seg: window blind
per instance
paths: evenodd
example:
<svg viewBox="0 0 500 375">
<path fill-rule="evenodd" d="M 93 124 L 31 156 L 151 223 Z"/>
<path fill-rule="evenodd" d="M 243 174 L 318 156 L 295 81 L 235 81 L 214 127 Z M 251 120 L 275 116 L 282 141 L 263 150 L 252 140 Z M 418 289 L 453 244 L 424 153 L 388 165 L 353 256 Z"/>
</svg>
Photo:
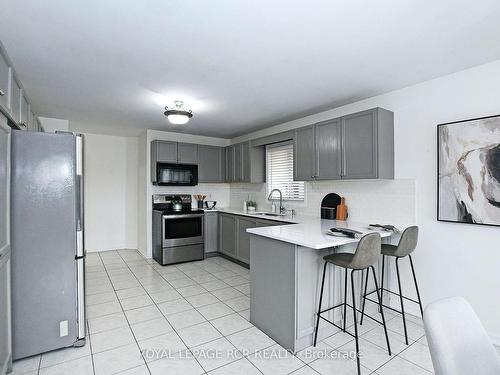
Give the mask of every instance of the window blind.
<svg viewBox="0 0 500 375">
<path fill-rule="evenodd" d="M 278 189 L 282 192 L 284 200 L 304 200 L 304 181 L 293 181 L 293 144 L 289 142 L 272 145 L 266 146 L 266 162 L 267 184 L 268 194 L 274 189 Z M 275 192 L 271 198 L 279 199 L 279 193 Z"/>
</svg>

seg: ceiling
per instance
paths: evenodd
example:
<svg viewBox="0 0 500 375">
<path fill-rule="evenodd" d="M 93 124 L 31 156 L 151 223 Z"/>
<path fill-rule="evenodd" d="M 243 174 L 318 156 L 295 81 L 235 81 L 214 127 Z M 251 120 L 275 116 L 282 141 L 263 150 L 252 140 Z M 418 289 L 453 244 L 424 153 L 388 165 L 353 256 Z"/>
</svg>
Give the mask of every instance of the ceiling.
<svg viewBox="0 0 500 375">
<path fill-rule="evenodd" d="M 109 134 L 137 134 L 147 128 L 229 138 L 273 125 L 491 61 L 500 59 L 500 2 L 496 0 L 448 0 L 432 1 L 410 0 L 351 1 L 231 0 L 210 1 L 192 0 L 123 0 L 55 1 L 0 0 L 3 17 L 0 23 L 0 35 L 38 115 L 68 119 L 70 123 L 93 132 Z M 194 112 L 194 117 L 186 126 L 169 125 L 163 114 L 163 106 L 174 99 L 183 99 Z"/>
</svg>

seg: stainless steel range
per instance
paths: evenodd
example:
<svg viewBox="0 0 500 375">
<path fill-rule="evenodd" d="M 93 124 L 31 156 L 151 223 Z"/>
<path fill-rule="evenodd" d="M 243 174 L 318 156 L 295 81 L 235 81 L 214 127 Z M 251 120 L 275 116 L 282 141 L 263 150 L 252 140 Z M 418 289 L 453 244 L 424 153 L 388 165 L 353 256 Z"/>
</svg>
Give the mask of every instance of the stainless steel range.
<svg viewBox="0 0 500 375">
<path fill-rule="evenodd" d="M 192 202 L 191 195 L 168 195 L 158 194 L 153 196 L 153 207 L 152 228 L 153 234 L 153 257 L 159 264 L 164 265 L 204 259 L 204 227 L 203 222 L 204 214 L 202 210 L 192 210 L 191 205 Z"/>
</svg>

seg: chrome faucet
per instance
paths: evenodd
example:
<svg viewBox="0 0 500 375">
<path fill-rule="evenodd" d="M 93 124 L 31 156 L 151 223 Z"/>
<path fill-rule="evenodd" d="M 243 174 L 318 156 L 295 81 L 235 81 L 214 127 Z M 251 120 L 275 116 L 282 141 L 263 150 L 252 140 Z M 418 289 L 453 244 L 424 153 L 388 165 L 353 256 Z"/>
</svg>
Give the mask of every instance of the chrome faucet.
<svg viewBox="0 0 500 375">
<path fill-rule="evenodd" d="M 277 189 L 273 189 L 270 193 L 268 197 L 268 200 L 273 200 L 272 196 L 274 192 L 278 192 L 280 196 L 279 213 L 281 214 L 285 212 L 285 208 L 283 205 L 283 196 L 281 190 Z"/>
</svg>

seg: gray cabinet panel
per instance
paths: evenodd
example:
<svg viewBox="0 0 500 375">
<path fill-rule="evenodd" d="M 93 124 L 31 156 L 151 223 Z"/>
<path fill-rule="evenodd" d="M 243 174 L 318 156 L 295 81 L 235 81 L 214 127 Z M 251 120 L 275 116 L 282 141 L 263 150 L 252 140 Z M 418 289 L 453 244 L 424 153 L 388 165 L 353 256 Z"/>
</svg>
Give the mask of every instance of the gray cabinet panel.
<svg viewBox="0 0 500 375">
<path fill-rule="evenodd" d="M 315 129 L 315 143 L 317 179 L 326 179 L 330 180 L 335 179 L 340 179 L 342 172 L 341 131 L 341 123 L 340 119 L 331 120 L 316 124 Z"/>
<path fill-rule="evenodd" d="M 21 101 L 20 118 L 20 122 L 28 131 L 29 129 L 29 118 L 30 112 L 29 103 L 25 95 L 24 96 L 24 91 L 22 91 Z"/>
<path fill-rule="evenodd" d="M 198 162 L 198 145 L 194 144 L 180 143 L 178 143 L 178 156 L 177 160 L 179 163 L 190 164 L 197 164 Z"/>
<path fill-rule="evenodd" d="M 178 156 L 178 146 L 177 142 L 163 141 L 152 141 L 156 143 L 156 156 L 158 162 L 177 162 Z"/>
<path fill-rule="evenodd" d="M 377 110 L 374 109 L 353 114 L 342 118 L 343 150 L 343 179 L 372 178 L 377 178 Z"/>
<path fill-rule="evenodd" d="M 237 256 L 239 260 L 249 264 L 250 260 L 250 234 L 246 232 L 247 229 L 256 227 L 257 224 L 256 221 L 251 219 L 242 217 L 238 217 L 238 247 Z"/>
<path fill-rule="evenodd" d="M 232 215 L 220 214 L 220 251 L 224 254 L 234 257 L 236 257 L 237 243 L 237 232 L 236 217 Z"/>
<path fill-rule="evenodd" d="M 225 165 L 223 155 L 224 157 L 224 150 L 222 147 L 212 146 L 199 145 L 198 148 L 198 172 L 199 182 L 224 182 L 224 171 Z"/>
<path fill-rule="evenodd" d="M 225 178 L 226 182 L 233 182 L 235 178 L 233 177 L 235 176 L 234 171 L 234 148 L 233 146 L 229 146 L 225 148 L 226 154 L 226 169 Z"/>
<path fill-rule="evenodd" d="M 21 99 L 21 88 L 19 83 L 13 76 L 12 83 L 12 87 L 11 108 L 11 113 L 14 120 L 18 123 L 20 122 Z"/>
<path fill-rule="evenodd" d="M 241 159 L 242 159 L 241 163 L 242 167 L 241 172 L 241 181 L 246 182 L 252 182 L 251 178 L 252 166 L 253 168 L 252 163 L 250 149 L 250 142 L 246 142 L 246 143 L 241 144 Z"/>
<path fill-rule="evenodd" d="M 0 105 L 5 108 L 9 108 L 9 104 L 8 101 L 10 93 L 9 92 L 9 82 L 10 78 L 11 70 L 8 63 L 6 59 L 0 51 Z"/>
<path fill-rule="evenodd" d="M 314 126 L 309 126 L 295 130 L 294 143 L 294 180 L 303 181 L 313 180 L 316 174 L 315 159 L 315 147 Z"/>
<path fill-rule="evenodd" d="M 243 164 L 242 145 L 238 144 L 233 146 L 234 152 L 234 181 L 237 182 L 241 182 L 243 179 Z"/>
<path fill-rule="evenodd" d="M 204 227 L 205 225 L 204 231 L 205 253 L 216 252 L 218 251 L 218 230 L 219 226 L 218 219 L 219 221 L 218 215 L 219 216 L 217 212 L 206 212 L 205 214 Z"/>
</svg>

